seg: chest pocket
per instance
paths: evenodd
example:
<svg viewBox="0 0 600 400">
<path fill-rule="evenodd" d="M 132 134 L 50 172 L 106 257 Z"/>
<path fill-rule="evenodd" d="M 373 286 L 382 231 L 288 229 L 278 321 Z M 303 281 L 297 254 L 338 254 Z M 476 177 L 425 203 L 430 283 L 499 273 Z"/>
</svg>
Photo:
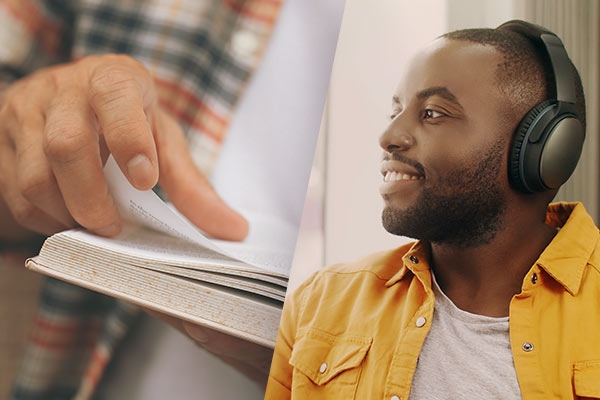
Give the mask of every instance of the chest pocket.
<svg viewBox="0 0 600 400">
<path fill-rule="evenodd" d="M 292 387 L 293 399 L 306 399 L 334 398 L 354 399 L 357 385 L 360 375 L 362 364 L 367 354 L 372 342 L 371 338 L 347 335 L 343 336 L 336 336 L 318 331 L 310 330 L 295 343 L 289 363 L 293 366 L 293 374 Z"/>
<path fill-rule="evenodd" d="M 600 399 L 600 360 L 593 361 L 588 361 L 575 363 L 573 371 L 573 377 L 574 391 L 577 396 L 584 399 Z"/>
</svg>

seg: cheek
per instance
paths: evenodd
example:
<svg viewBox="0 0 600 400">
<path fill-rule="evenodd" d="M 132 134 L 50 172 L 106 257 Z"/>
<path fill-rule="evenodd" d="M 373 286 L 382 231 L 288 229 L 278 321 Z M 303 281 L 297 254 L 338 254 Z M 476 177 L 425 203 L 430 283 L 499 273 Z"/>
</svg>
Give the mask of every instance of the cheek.
<svg viewBox="0 0 600 400">
<path fill-rule="evenodd" d="M 507 164 L 505 154 L 504 147 L 495 146 L 497 147 L 480 148 L 467 153 L 463 147 L 462 151 L 451 152 L 450 150 L 446 151 L 445 157 L 438 162 L 431 161 L 428 177 L 428 185 L 439 193 L 450 193 L 460 191 L 468 191 L 480 186 L 508 186 Z"/>
<path fill-rule="evenodd" d="M 508 154 L 511 143 L 511 134 L 502 128 L 500 118 L 496 116 L 495 118 L 480 118 L 476 120 L 460 121 L 420 137 L 420 156 L 419 160 L 425 167 L 429 184 L 449 184 L 460 179 L 460 174 L 482 175 L 498 177 L 498 182 L 508 182 Z M 489 169 L 496 171 L 496 174 L 489 174 Z"/>
<path fill-rule="evenodd" d="M 458 171 L 461 171 L 472 164 L 479 156 L 478 150 L 457 141 L 444 139 L 435 140 L 435 145 L 427 146 L 423 152 L 423 156 L 420 160 L 425 168 L 428 183 L 443 183 L 447 177 L 454 174 Z"/>
<path fill-rule="evenodd" d="M 495 160 L 496 163 L 500 164 L 499 175 L 499 179 L 500 183 L 508 187 L 509 185 L 508 179 L 509 169 L 509 162 L 511 151 L 513 130 L 503 129 L 500 125 L 494 134 L 495 141 L 487 144 L 488 152 L 493 152 L 498 154 Z"/>
</svg>

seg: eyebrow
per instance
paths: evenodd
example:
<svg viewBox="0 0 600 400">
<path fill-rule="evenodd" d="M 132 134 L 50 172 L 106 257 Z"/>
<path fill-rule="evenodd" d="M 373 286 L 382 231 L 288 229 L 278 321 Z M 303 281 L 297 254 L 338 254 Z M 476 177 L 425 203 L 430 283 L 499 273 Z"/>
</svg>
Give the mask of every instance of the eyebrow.
<svg viewBox="0 0 600 400">
<path fill-rule="evenodd" d="M 438 87 L 433 87 L 425 89 L 417 93 L 416 97 L 421 100 L 426 99 L 433 96 L 439 96 L 457 105 L 458 106 L 462 107 L 462 106 L 454 94 L 450 90 L 445 87 L 437 86 Z"/>
<path fill-rule="evenodd" d="M 462 109 L 462 106 L 456 97 L 448 88 L 440 86 L 428 88 L 417 93 L 416 97 L 420 100 L 423 100 L 436 95 L 441 97 L 453 103 Z M 393 104 L 401 104 L 400 98 L 397 94 L 392 97 Z"/>
</svg>

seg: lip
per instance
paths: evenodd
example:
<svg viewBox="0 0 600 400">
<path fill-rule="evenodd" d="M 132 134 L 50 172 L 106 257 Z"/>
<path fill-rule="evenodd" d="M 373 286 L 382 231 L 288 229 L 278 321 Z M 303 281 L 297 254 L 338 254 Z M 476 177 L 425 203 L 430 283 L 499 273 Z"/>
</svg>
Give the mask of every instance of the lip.
<svg viewBox="0 0 600 400">
<path fill-rule="evenodd" d="M 405 162 L 391 159 L 384 159 L 381 164 L 381 173 L 383 177 L 383 181 L 380 187 L 380 195 L 387 195 L 398 192 L 405 192 L 407 195 L 409 190 L 413 190 L 416 186 L 421 184 L 425 178 L 424 174 L 417 169 L 417 167 L 410 165 Z"/>
</svg>

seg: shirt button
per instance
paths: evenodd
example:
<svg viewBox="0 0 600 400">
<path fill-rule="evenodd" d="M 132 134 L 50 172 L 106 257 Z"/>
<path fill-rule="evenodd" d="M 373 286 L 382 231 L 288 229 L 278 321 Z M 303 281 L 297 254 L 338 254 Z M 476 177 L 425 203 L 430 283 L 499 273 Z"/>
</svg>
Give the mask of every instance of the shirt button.
<svg viewBox="0 0 600 400">
<path fill-rule="evenodd" d="M 320 365 L 319 371 L 321 374 L 325 373 L 328 367 L 328 364 L 325 362 Z"/>
<path fill-rule="evenodd" d="M 412 255 L 408 257 L 410 258 L 409 259 L 412 263 L 417 264 L 419 263 L 419 259 L 416 256 Z"/>
<path fill-rule="evenodd" d="M 536 284 L 538 280 L 538 276 L 537 273 L 533 273 L 531 279 L 532 284 Z"/>
<path fill-rule="evenodd" d="M 524 351 L 529 352 L 533 350 L 534 349 L 534 345 L 530 342 L 525 342 L 524 344 L 523 342 L 522 348 Z"/>
<path fill-rule="evenodd" d="M 400 400 L 400 397 L 396 395 L 392 395 L 394 396 L 391 396 L 390 400 Z"/>
<path fill-rule="evenodd" d="M 415 325 L 420 328 L 421 327 L 422 327 L 426 324 L 426 320 L 427 321 L 425 317 L 419 317 L 416 321 Z"/>
</svg>

